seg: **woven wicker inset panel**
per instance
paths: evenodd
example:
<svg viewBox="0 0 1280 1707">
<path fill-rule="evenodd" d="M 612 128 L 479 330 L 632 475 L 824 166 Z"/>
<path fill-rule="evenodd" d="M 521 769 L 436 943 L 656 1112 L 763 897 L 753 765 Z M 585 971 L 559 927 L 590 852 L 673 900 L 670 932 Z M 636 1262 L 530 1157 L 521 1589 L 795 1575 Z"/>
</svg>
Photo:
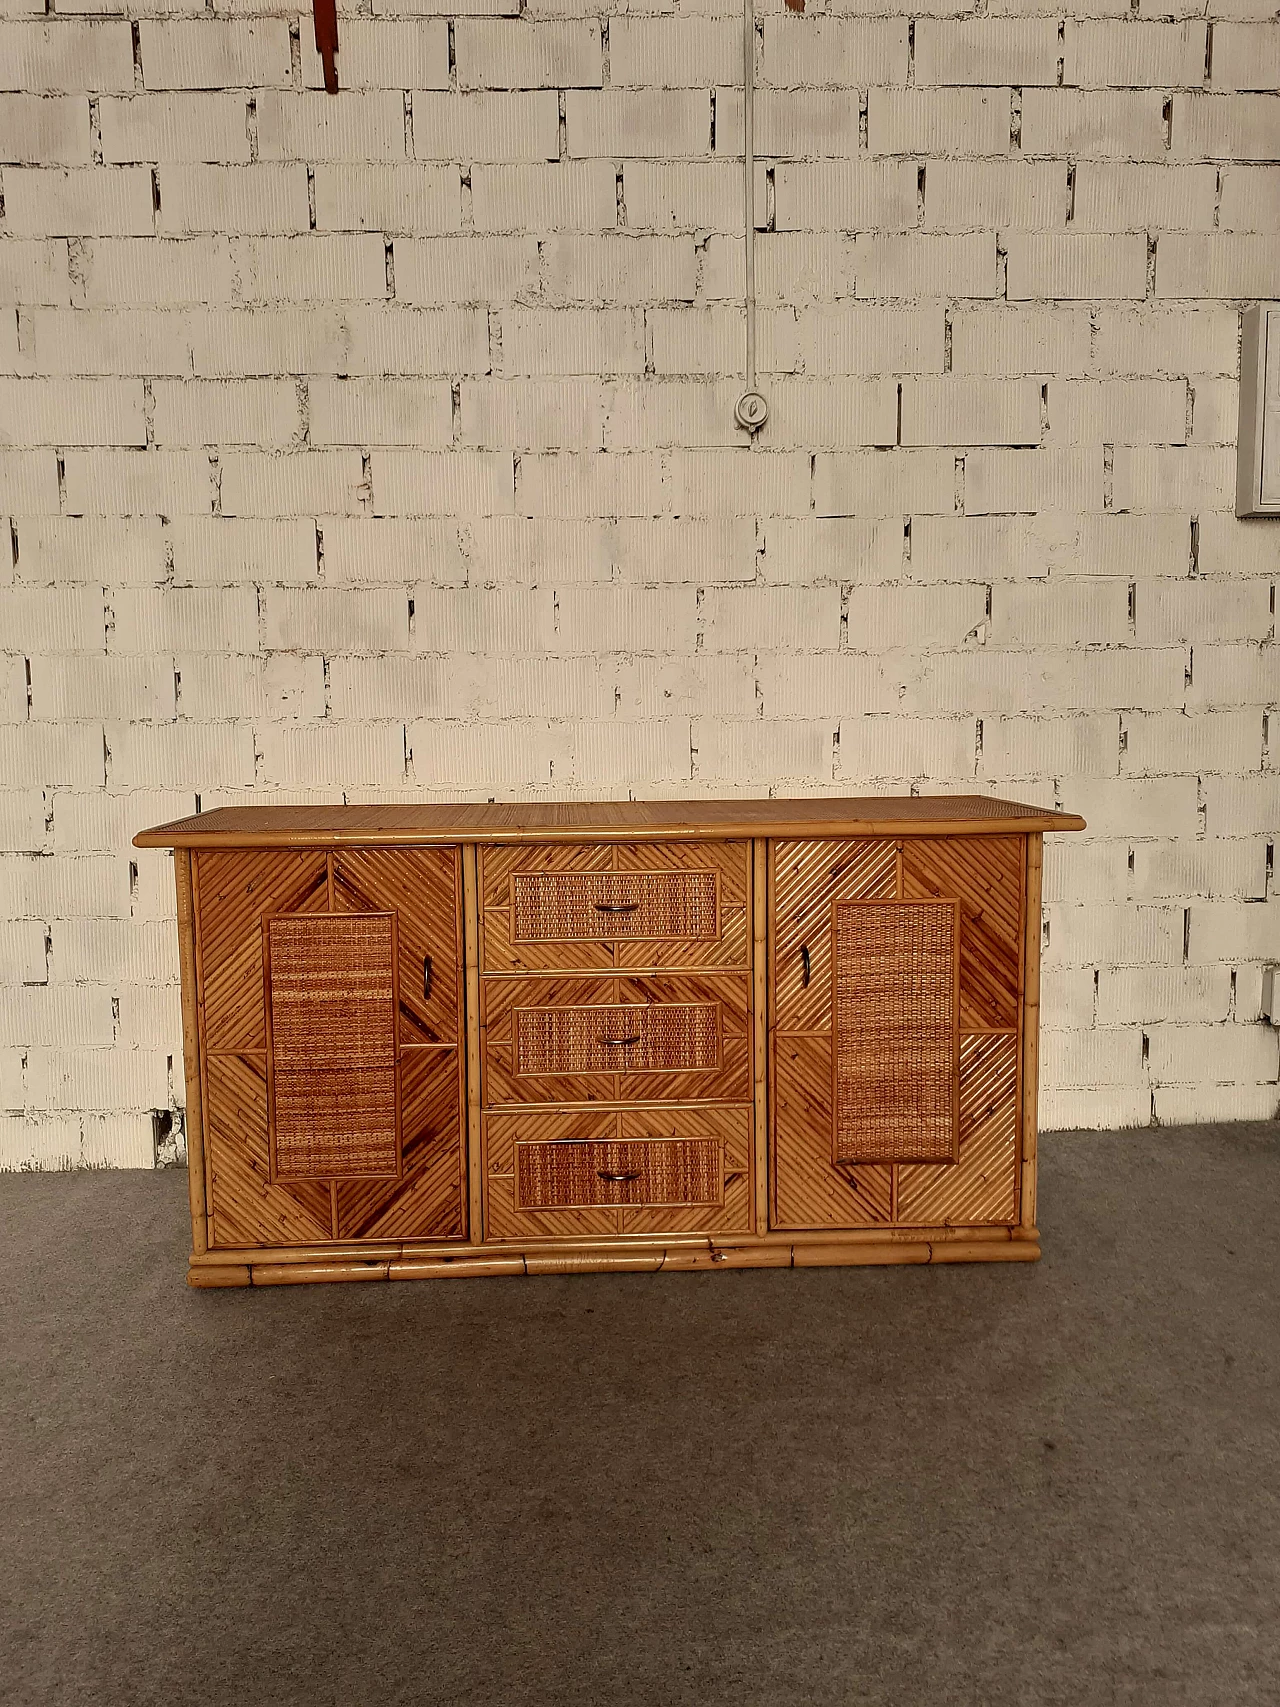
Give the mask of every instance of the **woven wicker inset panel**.
<svg viewBox="0 0 1280 1707">
<path fill-rule="evenodd" d="M 551 1209 L 613 1205 L 717 1205 L 723 1202 L 724 1184 L 723 1142 L 715 1137 L 610 1141 L 517 1142 L 516 1147 L 516 1205 L 523 1209 Z"/>
<path fill-rule="evenodd" d="M 834 908 L 835 1012 L 835 1105 L 834 1158 L 837 1163 L 907 1161 L 946 1162 L 956 1158 L 958 1058 L 957 999 L 957 915 L 954 901 L 838 903 Z"/>
<path fill-rule="evenodd" d="M 663 1003 L 523 1008 L 515 1010 L 516 1072 L 522 1076 L 607 1072 L 643 1073 L 715 1069 L 721 1065 L 721 1012 L 718 1004 Z"/>
<path fill-rule="evenodd" d="M 512 875 L 512 934 L 515 941 L 602 941 L 624 939 L 715 939 L 720 933 L 716 874 L 710 870 L 676 870 L 656 871 L 558 872 L 519 872 Z"/>
<path fill-rule="evenodd" d="M 334 1179 L 358 1176 L 396 1176 L 400 1173 L 396 1029 L 395 914 L 277 915 L 266 922 L 268 966 L 272 1155 L 274 1179 Z"/>
</svg>

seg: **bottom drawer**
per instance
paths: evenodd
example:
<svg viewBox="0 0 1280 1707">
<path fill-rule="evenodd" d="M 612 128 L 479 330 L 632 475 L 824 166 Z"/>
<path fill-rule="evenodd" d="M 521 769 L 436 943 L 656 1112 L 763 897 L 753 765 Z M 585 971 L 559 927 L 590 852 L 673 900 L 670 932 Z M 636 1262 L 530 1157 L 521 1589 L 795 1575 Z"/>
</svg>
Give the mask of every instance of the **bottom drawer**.
<svg viewBox="0 0 1280 1707">
<path fill-rule="evenodd" d="M 568 1238 L 626 1234 L 742 1232 L 751 1229 L 752 1109 L 740 1105 L 703 1108 L 555 1111 L 485 1115 L 485 1235 L 487 1239 Z"/>
<path fill-rule="evenodd" d="M 608 1205 L 661 1206 L 722 1204 L 724 1192 L 723 1141 L 715 1138 L 673 1138 L 622 1141 L 536 1140 L 515 1143 L 515 1204 L 521 1209 L 586 1208 Z"/>
</svg>

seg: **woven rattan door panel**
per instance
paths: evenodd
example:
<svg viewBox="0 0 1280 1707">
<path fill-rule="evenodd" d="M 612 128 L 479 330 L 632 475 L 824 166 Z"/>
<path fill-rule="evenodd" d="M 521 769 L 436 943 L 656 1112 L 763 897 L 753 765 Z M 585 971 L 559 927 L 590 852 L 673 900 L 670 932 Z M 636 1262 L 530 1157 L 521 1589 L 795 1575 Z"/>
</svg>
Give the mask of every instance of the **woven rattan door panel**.
<svg viewBox="0 0 1280 1707">
<path fill-rule="evenodd" d="M 267 1070 L 273 1180 L 330 1180 L 400 1176 L 399 1066 L 397 1045 L 396 916 L 393 912 L 348 915 L 280 914 L 265 921 L 268 1006 Z"/>
<path fill-rule="evenodd" d="M 564 1237 L 630 1233 L 747 1231 L 750 1223 L 750 1124 L 746 1109 L 705 1109 L 558 1112 L 486 1116 L 486 1235 L 495 1239 Z"/>
<path fill-rule="evenodd" d="M 887 1223 L 940 1225 L 1015 1219 L 1018 1143 L 1017 1060 L 1025 839 L 1011 836 L 774 843 L 771 848 L 771 1225 L 782 1228 L 860 1227 Z"/>
<path fill-rule="evenodd" d="M 486 971 L 684 967 L 747 968 L 749 954 L 748 897 L 749 847 L 743 843 L 559 845 L 482 849 L 483 953 Z"/>
<path fill-rule="evenodd" d="M 956 901 L 888 901 L 876 899 L 834 905 L 835 1026 L 834 1041 L 834 1160 L 836 1164 L 896 1161 L 945 1162 L 957 1159 L 959 1041 L 957 1025 L 958 922 Z"/>
<path fill-rule="evenodd" d="M 483 981 L 484 1095 L 486 1106 L 552 1103 L 748 1100 L 751 1094 L 750 993 L 746 977 L 666 975 L 651 977 L 487 978 Z"/>
</svg>

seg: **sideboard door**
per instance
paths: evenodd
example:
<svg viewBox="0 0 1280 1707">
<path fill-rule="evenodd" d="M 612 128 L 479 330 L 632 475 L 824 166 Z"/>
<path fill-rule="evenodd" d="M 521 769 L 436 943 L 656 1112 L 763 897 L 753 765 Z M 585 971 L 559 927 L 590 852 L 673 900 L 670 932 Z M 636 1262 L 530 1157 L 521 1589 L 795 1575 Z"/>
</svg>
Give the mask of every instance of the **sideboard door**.
<svg viewBox="0 0 1280 1707">
<path fill-rule="evenodd" d="M 995 836 L 778 842 L 771 844 L 771 1226 L 788 1229 L 1011 1223 L 1018 1218 L 1018 1060 L 1025 838 Z"/>
<path fill-rule="evenodd" d="M 460 924 L 461 888 L 459 849 L 201 851 L 195 858 L 197 961 L 211 1246 L 215 1248 L 466 1236 Z"/>
</svg>

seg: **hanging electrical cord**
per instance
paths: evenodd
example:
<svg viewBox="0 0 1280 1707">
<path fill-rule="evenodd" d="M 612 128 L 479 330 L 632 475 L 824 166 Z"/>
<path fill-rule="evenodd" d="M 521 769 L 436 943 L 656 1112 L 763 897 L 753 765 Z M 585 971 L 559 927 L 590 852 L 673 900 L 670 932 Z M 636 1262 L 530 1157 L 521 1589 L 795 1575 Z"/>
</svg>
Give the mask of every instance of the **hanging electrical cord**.
<svg viewBox="0 0 1280 1707">
<path fill-rule="evenodd" d="M 758 433 L 768 418 L 768 402 L 756 386 L 755 216 L 754 103 L 754 71 L 755 43 L 754 0 L 744 0 L 743 33 L 744 227 L 744 286 L 746 353 L 746 388 L 736 402 L 734 412 L 737 424 L 751 434 Z"/>
</svg>

